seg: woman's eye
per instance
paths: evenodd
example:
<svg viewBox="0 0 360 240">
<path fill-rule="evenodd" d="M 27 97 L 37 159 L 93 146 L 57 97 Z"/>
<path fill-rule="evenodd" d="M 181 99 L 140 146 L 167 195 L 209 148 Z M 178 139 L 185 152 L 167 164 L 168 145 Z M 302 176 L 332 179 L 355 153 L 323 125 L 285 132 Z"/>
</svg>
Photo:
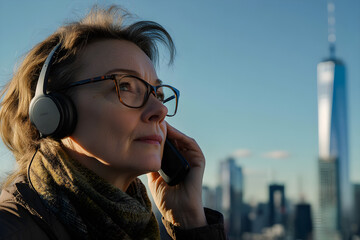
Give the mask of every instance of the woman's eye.
<svg viewBox="0 0 360 240">
<path fill-rule="evenodd" d="M 119 86 L 119 90 L 122 91 L 131 91 L 131 85 L 128 83 L 121 83 Z"/>
<path fill-rule="evenodd" d="M 161 101 L 161 103 L 164 99 L 164 94 L 160 92 L 161 93 L 157 93 L 157 99 Z"/>
</svg>

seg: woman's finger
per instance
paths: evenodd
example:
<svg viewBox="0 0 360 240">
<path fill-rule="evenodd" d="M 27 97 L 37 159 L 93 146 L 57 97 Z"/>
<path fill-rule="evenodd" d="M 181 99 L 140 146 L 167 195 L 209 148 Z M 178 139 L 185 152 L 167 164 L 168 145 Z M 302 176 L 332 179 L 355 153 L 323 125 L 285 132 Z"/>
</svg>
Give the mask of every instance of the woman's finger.
<svg viewBox="0 0 360 240">
<path fill-rule="evenodd" d="M 201 150 L 196 141 L 178 130 L 170 125 L 169 123 L 165 123 L 167 124 L 167 133 L 168 139 L 170 139 L 172 143 L 176 146 L 178 150 L 185 152 L 190 150 L 194 151 L 201 152 Z"/>
<path fill-rule="evenodd" d="M 185 140 L 187 138 L 189 137 L 187 136 L 183 133 L 178 130 L 170 125 L 167 121 L 166 123 L 167 129 L 167 134 L 168 138 L 176 140 L 177 139 L 183 139 Z"/>
</svg>

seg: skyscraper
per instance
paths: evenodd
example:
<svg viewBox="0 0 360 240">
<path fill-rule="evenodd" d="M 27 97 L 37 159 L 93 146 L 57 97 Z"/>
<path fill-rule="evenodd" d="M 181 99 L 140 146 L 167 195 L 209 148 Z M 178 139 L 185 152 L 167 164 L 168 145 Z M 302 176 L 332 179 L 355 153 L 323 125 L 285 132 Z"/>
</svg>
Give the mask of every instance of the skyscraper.
<svg viewBox="0 0 360 240">
<path fill-rule="evenodd" d="M 320 196 L 321 227 L 324 233 L 335 235 L 338 234 L 344 238 L 348 231 L 352 207 L 352 200 L 351 185 L 349 179 L 348 139 L 347 134 L 347 115 L 346 86 L 345 65 L 333 55 L 329 58 L 319 63 L 317 67 L 318 91 L 318 126 L 319 148 L 319 160 Z"/>
<path fill-rule="evenodd" d="M 224 216 L 225 226 L 229 239 L 240 239 L 241 231 L 241 211 L 243 192 L 243 179 L 242 168 L 236 165 L 234 158 L 229 158 L 222 162 L 220 166 L 220 180 L 221 210 Z"/>
<path fill-rule="evenodd" d="M 354 212 L 355 228 L 357 228 L 353 230 L 355 230 L 357 235 L 360 237 L 360 184 L 355 184 L 353 185 L 354 193 Z"/>
<path fill-rule="evenodd" d="M 330 58 L 318 63 L 317 70 L 318 98 L 318 126 L 319 148 L 319 189 L 320 194 L 319 198 L 320 224 L 319 229 L 321 234 L 316 237 L 320 239 L 334 239 L 334 237 L 340 239 L 346 239 L 349 237 L 351 222 L 352 202 L 353 198 L 351 185 L 349 179 L 348 139 L 347 119 L 346 80 L 346 73 L 345 66 L 340 60 L 335 57 L 335 43 L 336 39 L 335 28 L 335 4 L 330 0 L 328 1 L 328 40 L 330 48 Z"/>
<path fill-rule="evenodd" d="M 287 211 L 286 210 L 285 193 L 285 189 L 284 185 L 273 184 L 269 186 L 269 225 L 270 227 L 274 225 L 275 224 L 280 224 L 284 226 L 285 226 L 286 222 L 286 215 Z"/>
<path fill-rule="evenodd" d="M 310 204 L 304 203 L 300 203 L 296 205 L 295 213 L 294 228 L 294 238 L 297 239 L 307 240 L 312 239 L 312 230 L 313 228 L 312 223 L 311 212 L 311 208 Z"/>
</svg>

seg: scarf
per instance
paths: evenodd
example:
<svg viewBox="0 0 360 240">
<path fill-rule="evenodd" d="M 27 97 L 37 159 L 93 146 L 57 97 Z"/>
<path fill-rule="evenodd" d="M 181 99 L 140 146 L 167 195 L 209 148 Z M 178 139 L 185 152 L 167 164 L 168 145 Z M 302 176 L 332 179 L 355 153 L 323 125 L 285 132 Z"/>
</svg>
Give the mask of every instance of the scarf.
<svg viewBox="0 0 360 240">
<path fill-rule="evenodd" d="M 71 235 L 81 239 L 147 239 L 151 240 L 160 238 L 158 223 L 151 209 L 151 203 L 147 195 L 145 187 L 140 179 L 135 179 L 130 185 L 126 192 L 124 192 L 110 184 L 90 170 L 86 168 L 75 160 L 70 158 L 63 150 L 52 150 L 41 148 L 34 158 L 31 168 L 31 180 L 35 189 L 44 203 L 68 229 Z"/>
</svg>

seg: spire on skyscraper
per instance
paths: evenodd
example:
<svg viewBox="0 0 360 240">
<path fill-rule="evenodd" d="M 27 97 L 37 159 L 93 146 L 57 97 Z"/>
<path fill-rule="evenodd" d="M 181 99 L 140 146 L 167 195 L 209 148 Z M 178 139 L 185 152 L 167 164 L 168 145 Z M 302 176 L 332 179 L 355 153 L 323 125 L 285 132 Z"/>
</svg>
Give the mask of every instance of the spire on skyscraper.
<svg viewBox="0 0 360 240">
<path fill-rule="evenodd" d="M 335 5 L 333 1 L 334 0 L 328 0 L 327 8 L 328 20 L 328 38 L 330 55 L 330 59 L 335 59 L 335 46 L 336 38 L 335 21 L 336 23 L 335 16 Z"/>
</svg>

